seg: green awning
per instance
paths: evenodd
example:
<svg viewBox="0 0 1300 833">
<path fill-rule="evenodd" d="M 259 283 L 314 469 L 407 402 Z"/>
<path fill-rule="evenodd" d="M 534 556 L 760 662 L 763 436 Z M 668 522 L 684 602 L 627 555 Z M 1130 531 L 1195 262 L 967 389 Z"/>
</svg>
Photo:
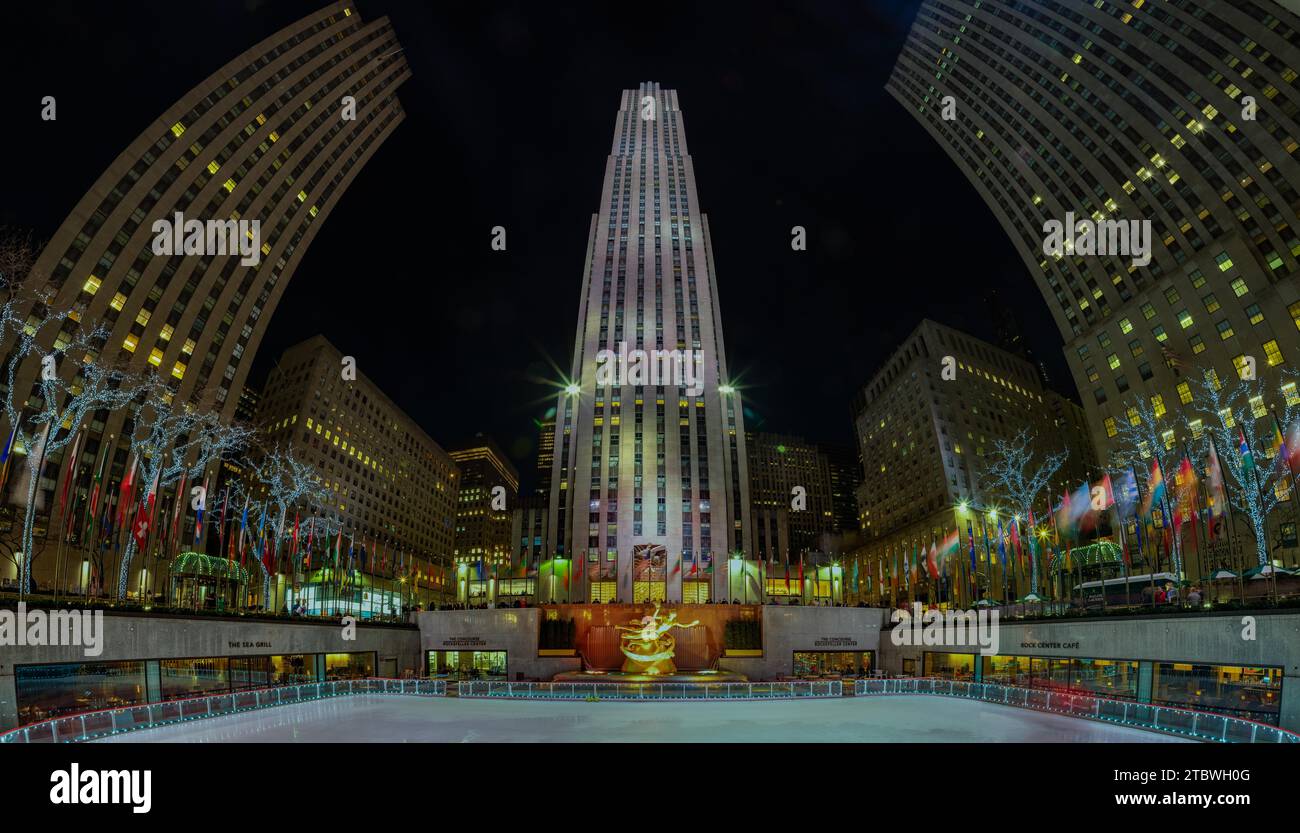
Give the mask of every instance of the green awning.
<svg viewBox="0 0 1300 833">
<path fill-rule="evenodd" d="M 196 552 L 185 552 L 173 559 L 170 566 L 170 572 L 173 577 L 183 577 L 187 576 L 206 577 L 231 581 L 240 584 L 247 584 L 249 580 L 248 570 L 232 560 Z"/>
</svg>

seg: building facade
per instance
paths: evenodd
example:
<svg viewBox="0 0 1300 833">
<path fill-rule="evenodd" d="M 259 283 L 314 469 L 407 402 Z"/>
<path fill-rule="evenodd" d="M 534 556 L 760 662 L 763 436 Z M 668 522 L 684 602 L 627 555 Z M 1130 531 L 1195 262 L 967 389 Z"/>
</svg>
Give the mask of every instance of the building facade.
<svg viewBox="0 0 1300 833">
<path fill-rule="evenodd" d="M 886 87 L 951 157 L 995 215 L 1034 278 L 1066 343 L 1066 354 L 1096 445 L 1104 455 L 1135 398 L 1177 410 L 1187 397 L 1178 387 L 1190 376 L 1214 370 L 1221 379 L 1251 363 L 1276 392 L 1278 371 L 1300 358 L 1300 237 L 1295 214 L 1300 201 L 1300 18 L 1277 3 L 1176 0 L 1172 2 L 990 2 L 986 0 L 925 0 Z M 1069 223 L 1061 248 L 1044 247 L 1050 222 Z M 1149 263 L 1131 244 L 1149 221 Z M 1130 247 L 1117 246 L 1126 230 Z"/>
<path fill-rule="evenodd" d="M 376 559 L 367 558 L 363 568 L 396 579 L 406 576 L 409 584 L 421 578 L 415 600 L 446 601 L 453 595 L 454 542 L 461 486 L 459 469 L 453 459 L 359 370 L 353 380 L 345 380 L 341 371 L 343 354 L 320 335 L 287 349 L 269 376 L 263 392 L 256 422 L 261 445 L 287 450 L 316 469 L 332 497 L 327 509 L 334 524 L 342 525 L 344 542 L 385 556 L 382 569 Z M 395 560 L 403 569 L 391 569 Z"/>
<path fill-rule="evenodd" d="M 729 554 L 751 552 L 747 463 L 741 396 L 731 383 L 724 352 L 716 276 L 707 218 L 702 212 L 676 91 L 646 83 L 621 95 L 599 205 L 590 228 L 570 377 L 557 402 L 548 550 L 552 570 L 568 571 L 572 579 L 558 584 L 567 599 L 596 594 L 626 601 L 659 598 L 693 601 L 719 597 L 727 580 Z M 638 350 L 678 352 L 681 359 L 674 372 L 646 380 L 632 371 L 597 383 L 601 350 L 620 355 Z"/>
<path fill-rule="evenodd" d="M 508 577 L 513 549 L 512 514 L 519 501 L 519 477 L 516 469 L 494 440 L 479 434 L 471 442 L 449 452 L 462 474 L 457 504 L 454 546 L 458 577 L 458 596 L 463 602 L 488 597 L 492 579 L 501 581 Z"/>
<path fill-rule="evenodd" d="M 855 403 L 855 426 L 864 466 L 858 498 L 863 545 L 859 550 L 860 592 L 879 598 L 879 580 L 896 564 L 915 563 L 915 556 L 957 531 L 965 541 L 967 519 L 973 521 L 978 536 L 984 516 L 968 511 L 993 505 L 984 491 L 985 461 L 996 439 L 1011 440 L 1024 428 L 1032 436 L 1034 453 L 1040 457 L 1063 450 L 1070 454 L 1050 485 L 1053 495 L 1095 479 L 1095 452 L 1079 406 L 1041 386 L 1038 369 L 1025 359 L 936 322 L 924 320 L 860 392 Z M 953 379 L 944 379 L 944 358 L 952 358 Z"/>
<path fill-rule="evenodd" d="M 856 457 L 839 448 L 811 443 L 800 437 L 762 432 L 747 432 L 746 443 L 749 459 L 750 489 L 756 558 L 762 562 L 781 564 L 821 549 L 823 537 L 858 529 L 856 513 L 852 507 L 860 477 L 855 474 Z"/>
<path fill-rule="evenodd" d="M 29 289 L 49 298 L 49 307 L 77 309 L 76 319 L 106 327 L 110 333 L 98 358 L 154 370 L 167 380 L 178 399 L 232 417 L 251 362 L 278 301 L 313 239 L 353 179 L 405 116 L 395 91 L 411 75 L 388 19 L 365 21 L 349 1 L 325 7 L 248 49 L 172 104 L 128 146 L 98 179 L 51 238 L 28 279 Z M 200 245 L 155 255 L 161 222 L 174 225 L 178 215 L 187 223 L 230 223 L 240 237 L 261 243 L 248 253 L 212 253 Z M 110 457 L 109 481 L 122 478 L 128 457 L 122 431 L 125 412 L 100 412 L 88 421 L 91 434 L 81 446 L 82 493 L 90 488 L 86 476 L 107 435 L 120 445 Z M 66 462 L 51 458 L 45 470 L 43 506 L 51 506 Z M 31 363 L 14 380 L 17 388 L 30 388 L 38 368 Z"/>
</svg>

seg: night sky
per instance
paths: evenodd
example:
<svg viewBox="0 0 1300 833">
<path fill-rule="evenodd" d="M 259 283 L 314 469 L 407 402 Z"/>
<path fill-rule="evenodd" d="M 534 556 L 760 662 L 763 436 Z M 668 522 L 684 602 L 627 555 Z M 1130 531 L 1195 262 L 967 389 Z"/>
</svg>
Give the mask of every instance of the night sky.
<svg viewBox="0 0 1300 833">
<path fill-rule="evenodd" d="M 805 4 L 602 4 L 566 10 L 544 3 L 419 3 L 406 0 L 362 0 L 357 7 L 367 19 L 390 15 L 414 75 L 398 92 L 408 117 L 344 193 L 286 289 L 255 359 L 250 382 L 259 386 L 283 348 L 321 332 L 446 448 L 481 431 L 496 437 L 532 487 L 537 419 L 554 401 L 552 381 L 569 368 L 590 216 L 596 212 L 620 91 L 650 80 L 678 90 L 688 147 L 694 159 L 702 210 L 709 215 L 729 365 L 745 391 L 749 427 L 851 444 L 851 396 L 923 316 L 991 338 L 977 288 L 998 285 L 1062 393 L 1076 397 L 1048 309 L 1010 243 L 965 178 L 915 121 L 883 89 L 918 0 Z M 256 42 L 324 5 L 318 2 L 188 2 L 22 3 L 7 8 L 13 37 L 0 57 L 8 85 L 1 223 L 47 238 L 102 171 L 143 128 L 195 84 Z M 808 228 L 809 251 L 791 251 L 791 226 Z M 490 251 L 490 228 L 507 227 L 508 251 Z M 38 119 L 43 95 L 58 99 L 58 121 Z"/>
</svg>

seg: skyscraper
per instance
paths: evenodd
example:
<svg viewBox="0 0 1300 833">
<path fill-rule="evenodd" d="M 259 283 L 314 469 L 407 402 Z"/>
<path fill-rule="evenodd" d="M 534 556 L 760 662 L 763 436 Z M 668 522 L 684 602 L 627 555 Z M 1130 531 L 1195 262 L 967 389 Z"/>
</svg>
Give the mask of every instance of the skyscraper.
<svg viewBox="0 0 1300 833">
<path fill-rule="evenodd" d="M 255 418 L 263 445 L 291 451 L 297 459 L 314 467 L 332 498 L 319 510 L 342 528 L 344 538 L 368 557 L 357 562 L 367 575 L 361 580 L 372 592 L 378 610 L 380 596 L 387 600 L 418 590 L 418 601 L 450 599 L 455 590 L 451 579 L 455 524 L 462 486 L 455 461 L 367 377 L 358 371 L 355 380 L 344 380 L 339 372 L 344 355 L 319 334 L 287 349 L 270 373 Z M 312 610 L 320 608 L 330 589 L 319 585 L 301 597 Z M 401 575 L 421 576 L 417 586 L 398 587 Z"/>
<path fill-rule="evenodd" d="M 395 91 L 411 75 L 387 17 L 368 22 L 346 1 L 331 4 L 244 51 L 165 110 L 102 174 L 51 238 L 27 281 L 56 308 L 77 307 L 78 318 L 110 330 L 101 358 L 154 369 L 166 379 L 179 399 L 232 416 L 253 356 L 284 289 L 321 226 L 361 168 L 405 117 Z M 157 255 L 158 223 L 176 224 L 178 214 L 186 223 L 225 224 L 240 228 L 240 241 L 257 240 L 251 253 L 183 249 Z M 94 459 L 104 435 L 122 443 L 123 411 L 92 425 L 92 436 L 81 446 L 84 459 Z M 46 472 L 47 504 L 65 466 L 51 459 Z M 124 448 L 111 455 L 111 479 L 119 478 L 127 462 Z M 29 362 L 14 382 L 23 391 L 31 386 L 37 367 Z"/>
<path fill-rule="evenodd" d="M 1272 2 L 1172 2 L 925 0 L 886 87 L 951 157 L 995 215 L 1032 274 L 1066 342 L 1066 355 L 1098 448 L 1104 451 L 1134 398 L 1146 398 L 1158 414 L 1188 401 L 1187 376 L 1214 370 L 1221 379 L 1253 364 L 1263 380 L 1300 356 L 1300 237 L 1295 214 L 1300 201 L 1300 79 L 1300 17 Z M 1062 224 L 1063 248 L 1045 249 L 1049 221 Z M 1130 244 L 1149 220 L 1149 261 Z M 1111 251 L 1127 230 L 1129 252 L 1093 254 L 1104 242 Z"/>
<path fill-rule="evenodd" d="M 518 504 L 519 478 L 517 470 L 495 441 L 480 434 L 449 453 L 462 473 L 456 514 L 455 555 L 458 571 L 458 593 L 461 601 L 487 600 L 493 578 L 505 579 L 513 550 L 512 533 L 513 513 Z"/>
<path fill-rule="evenodd" d="M 998 440 L 1012 441 L 1023 428 L 1029 432 L 1036 456 L 1068 450 L 1069 455 L 1040 499 L 1040 511 L 1046 511 L 1049 497 L 1093 480 L 1095 455 L 1078 405 L 1041 386 L 1037 369 L 1023 358 L 934 321 L 924 319 L 874 375 L 855 400 L 855 428 L 865 470 L 858 496 L 863 545 L 857 555 L 863 575 L 878 576 L 889 572 L 891 560 L 901 561 L 901 554 L 914 553 L 955 531 L 964 532 L 967 505 L 985 506 L 995 503 L 984 484 L 987 462 Z M 944 379 L 941 362 L 951 356 L 955 378 Z"/>
<path fill-rule="evenodd" d="M 598 212 L 591 220 L 570 379 L 558 399 L 547 555 L 567 580 L 538 582 L 540 597 L 694 600 L 729 594 L 728 559 L 751 556 L 747 465 L 741 397 L 731 384 L 724 352 L 716 276 L 707 218 L 701 211 L 676 91 L 647 83 L 621 94 Z M 635 350 L 678 352 L 676 366 L 669 355 L 650 355 L 648 362 L 666 371 L 644 379 L 631 366 Z M 610 384 L 598 383 L 598 363 L 607 372 L 614 354 L 621 372 Z"/>
</svg>

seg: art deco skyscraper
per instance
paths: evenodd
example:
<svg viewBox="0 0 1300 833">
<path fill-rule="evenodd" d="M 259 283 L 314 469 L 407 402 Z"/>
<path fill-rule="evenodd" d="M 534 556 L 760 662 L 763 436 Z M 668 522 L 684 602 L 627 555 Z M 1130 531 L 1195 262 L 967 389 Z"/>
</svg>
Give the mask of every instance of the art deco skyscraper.
<svg viewBox="0 0 1300 833">
<path fill-rule="evenodd" d="M 80 308 L 79 319 L 109 328 L 103 359 L 153 368 L 167 379 L 179 399 L 232 416 L 251 361 L 283 290 L 327 216 L 359 171 L 405 116 L 395 91 L 411 74 L 387 18 L 365 22 L 350 2 L 337 2 L 293 24 L 240 54 L 165 110 L 103 173 L 52 237 L 29 278 L 34 292 L 51 295 L 53 306 Z M 238 254 L 154 254 L 155 221 L 172 221 L 177 213 L 193 221 L 259 221 L 261 247 L 254 265 Z M 104 436 L 122 445 L 123 412 L 95 416 L 82 458 L 93 462 Z M 118 478 L 126 464 L 126 450 L 119 446 L 106 477 Z M 50 460 L 42 487 L 53 494 L 60 463 Z M 31 365 L 15 382 L 29 389 L 37 367 Z"/>
<path fill-rule="evenodd" d="M 741 396 L 731 385 L 724 351 L 717 288 L 707 217 L 701 212 L 676 91 L 649 82 L 622 93 L 598 211 L 591 222 L 569 387 L 557 402 L 555 457 L 552 473 L 548 554 L 560 560 L 539 570 L 538 597 L 632 601 L 653 598 L 694 601 L 733 595 L 728 572 L 731 557 L 752 556 L 746 456 Z M 624 342 L 629 350 L 693 351 L 702 355 L 702 388 L 696 396 L 686 386 L 671 384 L 597 385 L 598 352 L 618 351 Z"/>
<path fill-rule="evenodd" d="M 1282 366 L 1300 360 L 1300 224 L 1296 223 L 1300 201 L 1300 18 L 1270 0 L 1167 0 L 1074 0 L 925 0 L 886 87 L 946 150 L 993 212 L 1034 277 L 1066 342 L 1066 354 L 1101 455 L 1135 397 L 1147 398 L 1158 415 L 1190 400 L 1189 379 L 1211 369 L 1224 379 L 1252 360 L 1261 379 L 1275 378 Z M 1079 221 L 1151 221 L 1151 261 L 1143 266 L 1130 257 L 1044 252 L 1044 222 L 1065 220 L 1068 211 Z"/>
</svg>

